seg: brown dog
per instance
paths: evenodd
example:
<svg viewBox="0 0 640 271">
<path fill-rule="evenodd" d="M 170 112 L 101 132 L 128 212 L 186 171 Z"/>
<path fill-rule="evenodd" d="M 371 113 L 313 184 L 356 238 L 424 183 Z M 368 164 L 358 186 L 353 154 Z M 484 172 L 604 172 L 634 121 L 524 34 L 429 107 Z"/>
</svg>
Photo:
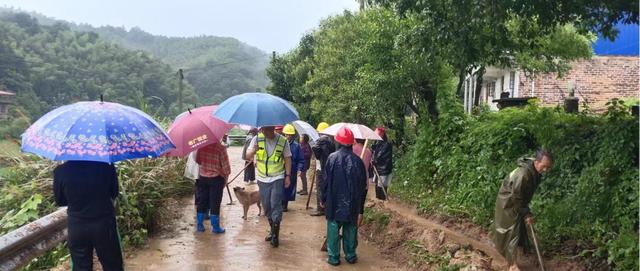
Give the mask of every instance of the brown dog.
<svg viewBox="0 0 640 271">
<path fill-rule="evenodd" d="M 237 199 L 243 206 L 243 208 L 244 214 L 242 218 L 246 220 L 247 218 L 247 213 L 250 206 L 254 204 L 257 204 L 259 211 L 258 216 L 260 216 L 261 212 L 261 208 L 260 195 L 258 191 L 250 191 L 252 192 L 245 191 L 245 187 L 241 187 L 235 186 L 233 189 Z"/>
</svg>

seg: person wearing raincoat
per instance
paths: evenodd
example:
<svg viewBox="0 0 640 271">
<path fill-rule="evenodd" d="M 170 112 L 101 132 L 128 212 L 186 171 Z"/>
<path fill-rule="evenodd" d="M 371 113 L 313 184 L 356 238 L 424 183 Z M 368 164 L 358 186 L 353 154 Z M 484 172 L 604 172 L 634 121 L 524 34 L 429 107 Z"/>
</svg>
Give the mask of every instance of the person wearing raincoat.
<svg viewBox="0 0 640 271">
<path fill-rule="evenodd" d="M 339 145 L 339 149 L 328 157 L 325 167 L 325 179 L 322 196 L 321 204 L 325 209 L 325 214 L 327 221 L 327 241 L 328 263 L 335 266 L 340 264 L 340 231 L 342 228 L 342 243 L 346 261 L 352 265 L 358 260 L 356 255 L 358 221 L 364 207 L 363 195 L 366 188 L 366 171 L 363 161 L 353 153 L 352 146 L 355 142 L 351 129 L 344 127 L 337 132 L 335 139 Z"/>
<path fill-rule="evenodd" d="M 509 265 L 509 270 L 519 270 L 517 263 L 517 248 L 528 248 L 529 242 L 526 224 L 534 224 L 533 216 L 529 208 L 529 204 L 535 192 L 541 181 L 541 174 L 551 168 L 553 163 L 553 158 L 551 154 L 544 150 L 538 150 L 535 158 L 520 158 L 517 163 L 518 167 L 509 174 L 503 181 L 496 200 L 494 226 L 492 237 L 493 241 L 498 252 L 506 258 Z"/>
<path fill-rule="evenodd" d="M 296 131 L 292 124 L 287 124 L 282 131 L 286 138 L 292 155 L 291 158 L 292 165 L 291 170 L 291 175 L 290 177 L 291 183 L 286 189 L 283 185 L 284 192 L 283 201 L 282 200 L 283 208 L 283 212 L 288 212 L 288 201 L 295 201 L 297 177 L 298 173 L 304 171 L 304 155 L 299 144 L 295 141 L 296 135 Z"/>
<path fill-rule="evenodd" d="M 321 189 L 324 185 L 324 172 L 325 164 L 327 160 L 329 155 L 335 151 L 335 145 L 332 139 L 329 135 L 321 135 L 319 139 L 312 146 L 312 151 L 314 155 L 319 161 L 319 169 L 316 170 L 316 181 L 318 189 L 316 194 L 317 200 L 317 204 L 316 211 L 310 214 L 312 216 L 321 216 L 325 215 L 324 209 L 321 205 L 321 201 L 323 190 Z M 317 127 L 317 131 L 320 133 L 325 129 L 329 127 L 329 124 L 325 122 L 320 122 Z"/>
<path fill-rule="evenodd" d="M 389 141 L 384 128 L 380 127 L 374 131 L 382 138 L 382 141 L 376 141 L 372 146 L 373 154 L 372 159 L 372 163 L 374 166 L 374 171 L 378 174 L 375 174 L 376 186 L 376 198 L 382 200 L 387 200 L 387 191 L 393 176 L 393 156 L 392 145 Z"/>
</svg>

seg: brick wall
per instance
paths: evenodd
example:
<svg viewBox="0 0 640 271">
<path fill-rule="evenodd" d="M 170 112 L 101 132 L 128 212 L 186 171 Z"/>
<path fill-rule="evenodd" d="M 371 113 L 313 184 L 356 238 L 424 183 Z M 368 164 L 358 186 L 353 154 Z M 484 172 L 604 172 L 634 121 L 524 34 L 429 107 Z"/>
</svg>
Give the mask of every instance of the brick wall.
<svg viewBox="0 0 640 271">
<path fill-rule="evenodd" d="M 524 73 L 520 73 L 519 96 L 536 96 L 544 105 L 553 105 L 562 104 L 563 98 L 568 96 L 569 83 L 573 82 L 576 97 L 580 98 L 580 107 L 586 101 L 593 110 L 603 109 L 607 101 L 613 98 L 622 98 L 639 97 L 640 63 L 638 56 L 596 56 L 589 60 L 578 61 L 573 64 L 571 70 L 562 78 L 557 78 L 557 74 L 553 73 L 536 75 L 534 79 L 525 77 Z M 532 80 L 535 80 L 535 90 L 532 94 Z"/>
</svg>

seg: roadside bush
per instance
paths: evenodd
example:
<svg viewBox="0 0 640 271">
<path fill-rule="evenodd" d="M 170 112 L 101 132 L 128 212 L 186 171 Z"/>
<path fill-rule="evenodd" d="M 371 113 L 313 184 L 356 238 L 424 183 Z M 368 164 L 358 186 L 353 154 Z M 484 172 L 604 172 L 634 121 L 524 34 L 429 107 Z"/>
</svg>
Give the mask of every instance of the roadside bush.
<svg viewBox="0 0 640 271">
<path fill-rule="evenodd" d="M 485 227 L 491 226 L 497 191 L 504 177 L 516 167 L 516 160 L 520 157 L 534 154 L 536 148 L 543 147 L 551 151 L 555 157 L 554 168 L 546 173 L 531 205 L 532 211 L 536 217 L 540 238 L 548 248 L 559 248 L 564 241 L 573 240 L 583 249 L 582 255 L 586 257 L 596 256 L 606 259 L 611 266 L 618 270 L 638 269 L 638 120 L 630 115 L 622 102 L 613 99 L 608 105 L 608 111 L 603 115 L 567 114 L 551 108 L 541 108 L 533 104 L 524 109 L 508 109 L 497 112 L 483 112 L 476 116 L 468 116 L 459 111 L 445 113 L 437 124 L 423 123 L 413 149 L 398 159 L 398 182 L 391 191 L 403 199 L 416 204 L 422 212 L 465 218 Z"/>
<path fill-rule="evenodd" d="M 193 185 L 191 181 L 182 177 L 185 161 L 182 159 L 160 158 L 158 159 L 141 159 L 115 163 L 118 170 L 120 191 L 117 203 L 117 220 L 120 234 L 124 248 L 137 247 L 143 245 L 147 238 L 149 233 L 156 229 L 158 224 L 164 222 L 158 220 L 162 205 L 167 198 L 178 198 L 190 194 L 193 190 Z M 0 179 L 0 234 L 6 233 L 49 213 L 57 209 L 53 198 L 52 187 L 52 171 L 58 163 L 44 159 L 40 159 L 33 156 L 21 156 L 17 157 L 2 157 L 3 163 L 8 165 Z M 69 256 L 65 246 L 59 246 L 41 257 L 33 260 L 24 270 L 41 270 L 50 268 Z"/>
</svg>

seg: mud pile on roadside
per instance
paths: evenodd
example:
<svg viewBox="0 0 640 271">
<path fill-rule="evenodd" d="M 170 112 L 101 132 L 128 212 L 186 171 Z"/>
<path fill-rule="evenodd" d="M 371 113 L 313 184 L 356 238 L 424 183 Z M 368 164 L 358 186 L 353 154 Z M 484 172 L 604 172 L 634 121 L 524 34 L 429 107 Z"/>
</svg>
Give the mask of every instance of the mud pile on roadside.
<svg viewBox="0 0 640 271">
<path fill-rule="evenodd" d="M 382 203 L 369 201 L 365 213 L 365 224 L 360 229 L 361 236 L 381 249 L 382 254 L 387 256 L 391 260 L 406 267 L 416 270 L 506 270 L 507 265 L 504 258 L 493 248 L 489 233 L 486 229 L 472 223 L 449 218 L 435 217 L 426 217 L 419 215 L 415 208 L 394 201 Z M 600 263 L 586 261 L 576 256 L 572 257 L 548 256 L 543 255 L 546 270 L 608 270 L 607 266 Z M 519 257 L 518 263 L 522 271 L 540 270 L 535 252 Z"/>
<path fill-rule="evenodd" d="M 403 264 L 407 267 L 416 270 L 492 270 L 492 259 L 480 250 L 475 249 L 468 243 L 461 244 L 450 240 L 445 232 L 439 229 L 421 226 L 400 214 L 370 203 L 370 207 L 365 214 L 365 224 L 361 229 L 362 236 L 380 248 L 383 254 L 398 263 Z"/>
</svg>

